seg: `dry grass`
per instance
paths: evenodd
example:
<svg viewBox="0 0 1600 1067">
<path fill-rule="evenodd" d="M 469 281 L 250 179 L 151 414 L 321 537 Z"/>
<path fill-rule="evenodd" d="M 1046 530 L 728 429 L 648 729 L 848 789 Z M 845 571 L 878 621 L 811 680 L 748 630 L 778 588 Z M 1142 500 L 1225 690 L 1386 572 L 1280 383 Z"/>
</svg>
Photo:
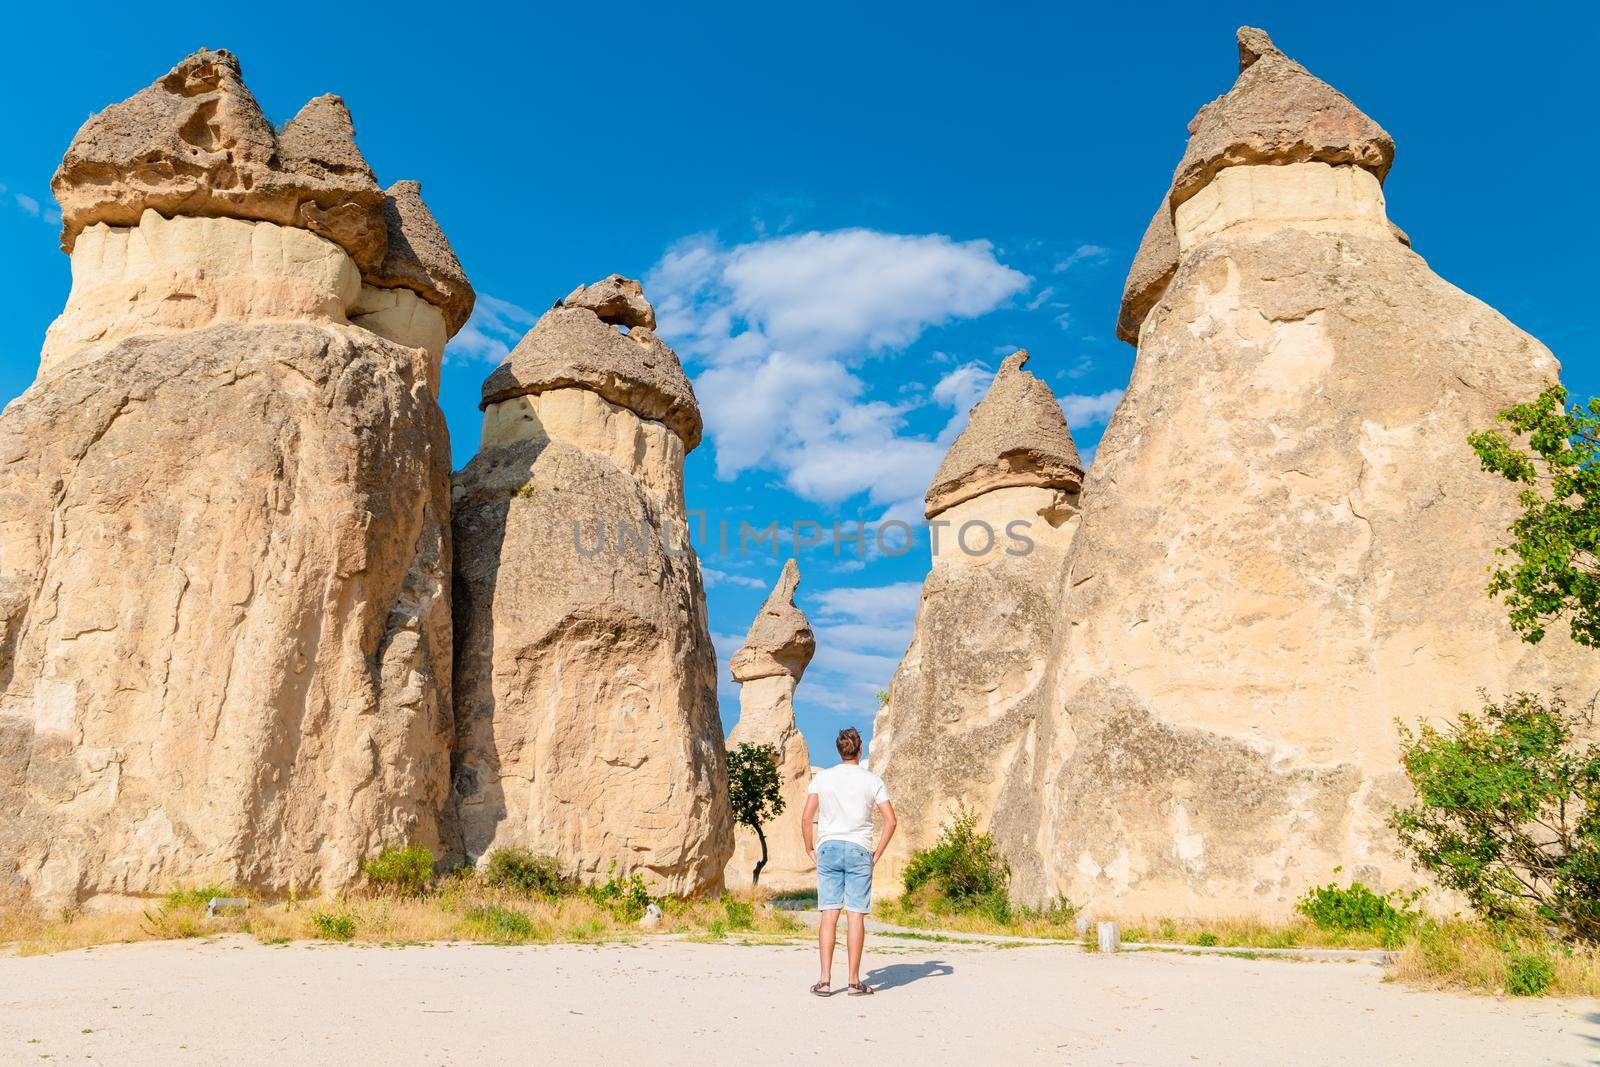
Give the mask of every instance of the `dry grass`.
<svg viewBox="0 0 1600 1067">
<path fill-rule="evenodd" d="M 926 897 L 903 896 L 874 901 L 872 917 L 884 922 L 914 929 L 982 935 L 999 935 L 1075 941 L 1079 939 L 1072 910 L 1063 908 L 1040 910 L 1013 908 L 1009 917 L 1003 922 L 981 911 L 953 911 L 939 906 Z"/>
<path fill-rule="evenodd" d="M 183 892 L 153 901 L 143 910 L 98 914 L 46 914 L 16 898 L 0 901 L 0 949 L 27 955 L 75 950 L 99 945 L 201 937 L 222 934 L 248 934 L 267 944 L 332 938 L 370 944 L 405 944 L 445 941 L 509 944 L 617 941 L 647 936 L 634 915 L 603 905 L 582 894 L 550 898 L 527 897 L 486 887 L 472 878 L 450 879 L 424 896 L 414 898 L 361 894 L 330 900 L 252 901 L 249 910 L 205 918 L 204 903 L 214 893 Z M 713 940 L 733 934 L 755 939 L 787 938 L 804 930 L 794 918 L 746 895 L 706 901 L 665 901 L 660 926 L 650 934 L 673 934 Z"/>
<path fill-rule="evenodd" d="M 1499 994 L 1512 992 L 1514 958 L 1541 958 L 1548 961 L 1549 984 L 1545 992 L 1550 995 L 1600 997 L 1600 946 L 1571 945 L 1534 937 L 1516 938 L 1498 935 L 1480 923 L 1451 920 L 1431 926 L 1408 938 L 1397 954 L 1389 977 L 1409 986 L 1432 989 L 1450 989 Z"/>
<path fill-rule="evenodd" d="M 1376 949 L 1383 947 L 1381 931 L 1323 930 L 1307 919 L 1299 917 L 1283 920 L 1270 920 L 1243 918 L 1182 919 L 1142 917 L 1124 922 L 1122 932 L 1123 940 L 1138 942 L 1163 942 L 1202 946 L 1283 949 L 1295 948 Z"/>
</svg>

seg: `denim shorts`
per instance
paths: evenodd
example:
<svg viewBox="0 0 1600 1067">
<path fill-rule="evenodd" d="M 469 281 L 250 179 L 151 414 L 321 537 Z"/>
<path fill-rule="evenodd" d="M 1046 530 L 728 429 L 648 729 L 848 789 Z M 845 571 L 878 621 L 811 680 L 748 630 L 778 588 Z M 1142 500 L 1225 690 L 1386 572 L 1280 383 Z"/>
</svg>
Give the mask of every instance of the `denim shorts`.
<svg viewBox="0 0 1600 1067">
<path fill-rule="evenodd" d="M 841 909 L 854 913 L 865 914 L 869 912 L 873 866 L 872 852 L 853 842 L 841 840 L 831 840 L 822 843 L 817 850 L 818 908 L 823 911 Z"/>
</svg>

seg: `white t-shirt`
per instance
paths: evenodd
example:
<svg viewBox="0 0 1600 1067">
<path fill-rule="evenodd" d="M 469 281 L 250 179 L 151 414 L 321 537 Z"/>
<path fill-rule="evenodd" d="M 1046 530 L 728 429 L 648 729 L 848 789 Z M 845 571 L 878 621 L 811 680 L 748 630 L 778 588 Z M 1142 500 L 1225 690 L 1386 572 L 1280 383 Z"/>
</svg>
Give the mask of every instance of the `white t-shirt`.
<svg viewBox="0 0 1600 1067">
<path fill-rule="evenodd" d="M 850 841 L 871 851 L 873 844 L 872 815 L 877 806 L 890 800 L 882 778 L 857 764 L 841 764 L 819 772 L 810 783 L 808 793 L 819 797 L 816 845 L 832 840 Z"/>
</svg>

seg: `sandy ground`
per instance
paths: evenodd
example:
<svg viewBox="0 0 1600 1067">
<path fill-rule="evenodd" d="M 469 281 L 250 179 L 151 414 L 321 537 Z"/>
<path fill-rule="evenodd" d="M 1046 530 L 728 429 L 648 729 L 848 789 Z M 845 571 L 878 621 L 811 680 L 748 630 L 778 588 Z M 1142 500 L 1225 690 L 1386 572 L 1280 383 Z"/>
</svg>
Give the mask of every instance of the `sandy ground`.
<svg viewBox="0 0 1600 1067">
<path fill-rule="evenodd" d="M 705 1064 L 846 1063 L 875 1065 L 964 1063 L 1149 1064 L 1589 1064 L 1600 1062 L 1600 1004 L 1587 1001 L 1518 1001 L 1417 992 L 1382 983 L 1380 969 L 1368 963 L 1308 963 L 1136 953 L 1100 956 L 1069 947 L 996 947 L 882 940 L 868 946 L 868 968 L 882 992 L 871 998 L 809 997 L 815 950 L 799 945 L 699 944 L 669 941 L 600 946 L 504 947 L 461 945 L 391 948 L 302 944 L 266 947 L 246 938 L 118 946 L 44 957 L 0 958 L 0 1063 L 345 1064 L 627 1063 Z"/>
</svg>

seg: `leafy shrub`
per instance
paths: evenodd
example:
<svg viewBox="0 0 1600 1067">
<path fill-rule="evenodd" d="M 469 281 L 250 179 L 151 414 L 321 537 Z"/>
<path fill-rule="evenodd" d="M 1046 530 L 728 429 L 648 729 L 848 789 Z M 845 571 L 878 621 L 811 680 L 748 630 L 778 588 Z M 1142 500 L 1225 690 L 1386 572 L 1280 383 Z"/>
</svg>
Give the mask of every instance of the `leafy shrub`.
<svg viewBox="0 0 1600 1067">
<path fill-rule="evenodd" d="M 490 854 L 484 873 L 484 881 L 490 886 L 530 896 L 554 897 L 573 892 L 576 884 L 562 872 L 558 861 L 554 856 L 536 854 L 530 850 L 521 848 L 497 849 Z"/>
<path fill-rule="evenodd" d="M 721 900 L 726 916 L 726 924 L 728 929 L 738 931 L 752 929 L 755 923 L 754 909 L 749 902 L 740 900 L 727 893 L 723 893 Z"/>
<path fill-rule="evenodd" d="M 1197 936 L 1195 940 L 1197 945 L 1207 947 L 1215 946 L 1219 943 L 1219 939 L 1217 935 L 1209 931 L 1202 931 Z"/>
<path fill-rule="evenodd" d="M 1547 955 L 1537 952 L 1523 952 L 1515 949 L 1507 953 L 1506 978 L 1506 993 L 1513 996 L 1540 996 L 1546 992 L 1554 980 L 1554 965 Z"/>
<path fill-rule="evenodd" d="M 467 914 L 467 921 L 482 934 L 494 940 L 510 942 L 525 941 L 533 936 L 534 928 L 530 919 L 522 913 L 495 905 L 488 905 L 472 909 Z"/>
<path fill-rule="evenodd" d="M 1589 722 L 1554 699 L 1546 703 L 1524 692 L 1495 705 L 1485 694 L 1482 714 L 1465 713 L 1443 731 L 1424 724 L 1416 735 L 1401 728 L 1402 761 L 1418 802 L 1395 811 L 1389 820 L 1417 865 L 1443 884 L 1462 893 L 1477 913 L 1494 922 L 1528 926 L 1549 925 L 1567 936 L 1600 943 L 1600 746 L 1577 740 Z"/>
<path fill-rule="evenodd" d="M 628 922 L 635 922 L 643 916 L 646 909 L 654 901 L 641 874 L 636 872 L 625 878 L 616 873 L 616 862 L 612 861 L 608 882 L 590 887 L 585 891 L 595 903 L 608 908 L 616 919 Z"/>
<path fill-rule="evenodd" d="M 347 912 L 330 913 L 326 912 L 316 912 L 309 917 L 313 927 L 320 936 L 327 940 L 346 941 L 351 940 L 355 930 L 355 918 Z"/>
<path fill-rule="evenodd" d="M 915 894 L 927 887 L 943 903 L 957 911 L 981 911 L 1003 924 L 1011 918 L 1007 890 L 1011 873 L 1009 863 L 1001 854 L 989 834 L 977 832 L 975 815 L 962 807 L 945 827 L 932 847 L 914 853 L 904 872 L 904 884 L 907 894 Z"/>
<path fill-rule="evenodd" d="M 364 862 L 363 870 L 375 889 L 403 896 L 419 896 L 425 891 L 432 876 L 435 862 L 431 851 L 421 845 L 402 849 L 385 849 L 375 858 Z"/>
<path fill-rule="evenodd" d="M 229 897 L 234 895 L 223 886 L 209 885 L 171 891 L 162 898 L 162 906 L 166 911 L 189 910 L 204 910 L 213 898 Z"/>
<path fill-rule="evenodd" d="M 1313 887 L 1296 904 L 1296 908 L 1320 929 L 1327 930 L 1370 932 L 1382 934 L 1385 945 L 1395 947 L 1404 935 L 1422 917 L 1412 907 L 1419 893 L 1404 895 L 1396 892 L 1380 895 L 1361 882 L 1352 882 L 1347 888 L 1332 882 L 1325 886 Z"/>
</svg>

